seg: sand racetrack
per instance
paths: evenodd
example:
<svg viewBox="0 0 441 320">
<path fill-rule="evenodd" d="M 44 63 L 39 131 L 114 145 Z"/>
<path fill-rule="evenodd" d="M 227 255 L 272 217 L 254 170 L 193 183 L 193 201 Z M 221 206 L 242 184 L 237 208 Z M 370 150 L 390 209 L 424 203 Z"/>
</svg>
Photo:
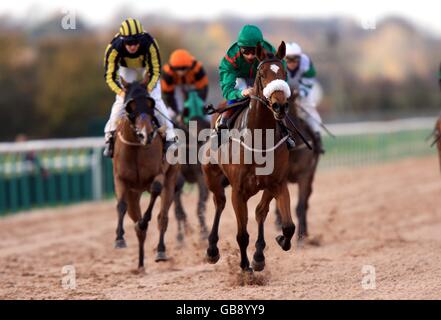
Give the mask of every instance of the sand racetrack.
<svg viewBox="0 0 441 320">
<path fill-rule="evenodd" d="M 352 169 L 341 169 L 318 172 L 309 213 L 309 230 L 313 241 L 299 249 L 295 244 L 289 253 L 282 251 L 275 241 L 274 215 L 270 213 L 266 225 L 266 269 L 250 278 L 240 273 L 235 218 L 229 200 L 221 222 L 219 247 L 222 259 L 214 266 L 204 262 L 206 243 L 199 240 L 195 209 L 196 192 L 185 192 L 184 200 L 194 232 L 187 236 L 185 247 L 179 248 L 175 239 L 177 228 L 172 207 L 166 241 L 170 261 L 158 264 L 153 261 L 158 238 L 156 212 L 149 227 L 146 244 L 146 270 L 144 274 L 133 273 L 137 263 L 137 242 L 132 223 L 127 216 L 125 225 L 128 249 L 113 250 L 116 224 L 115 200 L 42 210 L 0 218 L 0 299 L 277 299 L 441 299 L 441 179 L 436 157 L 426 157 Z M 257 196 L 250 200 L 248 230 L 250 234 L 249 258 L 253 255 L 257 229 L 253 211 L 258 201 Z M 76 273 L 76 289 L 66 289 L 61 285 L 64 265 L 74 265 Z M 363 289 L 362 280 L 365 275 L 362 271 L 364 264 L 375 267 L 375 289 Z M 213 217 L 213 204 L 210 196 L 206 221 L 211 225 Z M 291 185 L 292 208 L 295 204 L 296 187 Z"/>
</svg>

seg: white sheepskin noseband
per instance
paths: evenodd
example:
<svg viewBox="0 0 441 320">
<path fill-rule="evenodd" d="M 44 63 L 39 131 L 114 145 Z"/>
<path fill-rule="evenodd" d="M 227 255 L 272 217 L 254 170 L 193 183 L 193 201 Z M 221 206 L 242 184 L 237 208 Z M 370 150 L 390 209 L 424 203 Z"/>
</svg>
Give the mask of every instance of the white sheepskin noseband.
<svg viewBox="0 0 441 320">
<path fill-rule="evenodd" d="M 274 91 L 283 91 L 287 99 L 288 98 L 289 98 L 291 94 L 290 88 L 286 81 L 279 79 L 278 79 L 271 81 L 263 90 L 264 97 L 265 96 L 269 100 Z"/>
</svg>

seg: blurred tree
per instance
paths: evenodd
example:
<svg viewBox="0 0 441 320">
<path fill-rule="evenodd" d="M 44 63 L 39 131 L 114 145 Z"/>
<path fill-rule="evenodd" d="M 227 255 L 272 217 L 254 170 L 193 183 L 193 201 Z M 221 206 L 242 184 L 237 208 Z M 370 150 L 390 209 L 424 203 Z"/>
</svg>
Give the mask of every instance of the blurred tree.
<svg viewBox="0 0 441 320">
<path fill-rule="evenodd" d="M 9 33 L 0 35 L 0 76 L 0 111 L 3 121 L 0 127 L 0 138 L 11 140 L 19 133 L 26 133 L 31 135 L 35 133 L 33 124 L 36 120 L 36 115 L 34 105 L 34 98 L 36 90 L 35 71 L 35 56 L 32 50 L 26 44 L 26 40 L 23 34 L 19 33 L 7 32 Z"/>
<path fill-rule="evenodd" d="M 105 44 L 99 43 L 92 37 L 72 37 L 67 39 L 45 39 L 39 45 L 39 59 L 37 68 L 38 80 L 38 90 L 36 98 L 36 105 L 38 113 L 44 118 L 46 125 L 40 129 L 43 136 L 66 136 L 85 135 L 90 122 L 97 117 L 106 117 L 111 108 L 113 95 L 104 83 L 103 59 Z"/>
</svg>

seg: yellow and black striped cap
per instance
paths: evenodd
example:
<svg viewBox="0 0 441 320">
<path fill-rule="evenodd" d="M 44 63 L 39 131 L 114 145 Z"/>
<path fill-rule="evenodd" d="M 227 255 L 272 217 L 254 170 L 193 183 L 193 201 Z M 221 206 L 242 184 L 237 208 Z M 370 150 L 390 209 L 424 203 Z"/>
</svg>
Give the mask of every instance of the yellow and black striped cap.
<svg viewBox="0 0 441 320">
<path fill-rule="evenodd" d="M 120 35 L 124 37 L 127 37 L 134 36 L 144 33 L 143 28 L 139 20 L 131 18 L 129 18 L 124 21 L 123 21 L 119 30 Z"/>
</svg>

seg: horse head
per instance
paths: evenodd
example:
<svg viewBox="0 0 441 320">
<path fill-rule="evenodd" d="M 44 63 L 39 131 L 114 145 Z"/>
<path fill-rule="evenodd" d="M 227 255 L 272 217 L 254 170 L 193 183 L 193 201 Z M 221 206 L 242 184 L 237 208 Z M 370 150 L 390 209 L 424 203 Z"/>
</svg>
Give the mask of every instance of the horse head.
<svg viewBox="0 0 441 320">
<path fill-rule="evenodd" d="M 256 56 L 259 62 L 256 78 L 255 85 L 256 94 L 260 97 L 264 97 L 265 104 L 273 113 L 275 120 L 281 120 L 286 116 L 288 109 L 288 99 L 291 94 L 289 86 L 285 80 L 287 75 L 282 60 L 286 53 L 286 47 L 285 42 L 282 41 L 278 49 L 276 54 L 268 53 L 259 43 L 256 49 Z"/>
<path fill-rule="evenodd" d="M 146 79 L 140 82 L 136 81 L 129 83 L 125 82 L 125 80 L 121 78 L 121 82 L 125 88 L 126 92 L 124 103 L 126 113 L 126 117 L 134 134 L 137 143 L 144 145 L 147 145 L 151 143 L 157 132 L 154 127 L 154 111 L 155 101 L 148 93 L 146 86 Z"/>
</svg>

